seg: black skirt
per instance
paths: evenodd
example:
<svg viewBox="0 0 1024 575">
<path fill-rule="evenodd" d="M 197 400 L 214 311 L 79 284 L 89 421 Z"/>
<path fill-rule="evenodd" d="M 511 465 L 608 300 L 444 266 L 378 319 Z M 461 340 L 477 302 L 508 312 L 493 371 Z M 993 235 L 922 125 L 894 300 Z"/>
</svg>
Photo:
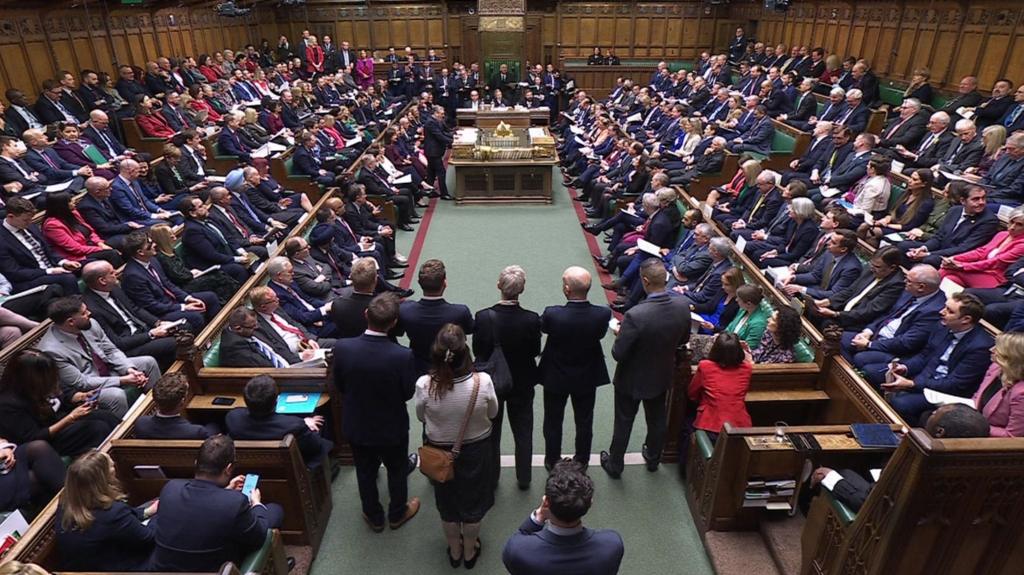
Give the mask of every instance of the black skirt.
<svg viewBox="0 0 1024 575">
<path fill-rule="evenodd" d="M 442 520 L 446 522 L 479 523 L 494 503 L 494 472 L 492 456 L 493 443 L 489 436 L 471 443 L 464 443 L 459 456 L 455 461 L 454 479 L 445 483 L 430 482 L 434 485 L 436 505 Z"/>
</svg>

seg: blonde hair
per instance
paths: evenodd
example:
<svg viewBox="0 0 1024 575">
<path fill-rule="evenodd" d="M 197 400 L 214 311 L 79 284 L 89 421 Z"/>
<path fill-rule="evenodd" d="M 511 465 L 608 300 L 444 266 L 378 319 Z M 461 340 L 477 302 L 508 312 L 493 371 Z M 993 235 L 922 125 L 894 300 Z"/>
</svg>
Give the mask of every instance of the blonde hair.
<svg viewBox="0 0 1024 575">
<path fill-rule="evenodd" d="M 160 224 L 150 227 L 148 233 L 149 237 L 154 243 L 158 252 L 162 253 L 169 256 L 174 255 L 174 245 L 175 239 L 170 226 L 166 224 Z"/>
<path fill-rule="evenodd" d="M 995 362 L 1001 369 L 1001 377 L 1004 387 L 1009 388 L 1019 381 L 1024 380 L 1024 332 L 1004 332 L 996 337 L 993 358 Z"/>
<path fill-rule="evenodd" d="M 258 122 L 258 115 L 255 109 L 251 108 L 246 108 L 243 114 L 243 124 L 252 124 Z"/>
<path fill-rule="evenodd" d="M 61 528 L 66 531 L 74 529 L 87 530 L 91 525 L 94 518 L 93 511 L 98 510 L 105 510 L 110 508 L 114 502 L 126 499 L 126 497 L 113 471 L 113 462 L 105 452 L 92 451 L 85 454 L 71 464 L 66 475 L 64 488 L 60 496 L 60 505 L 62 509 Z"/>
<path fill-rule="evenodd" d="M 247 295 L 253 309 L 257 309 L 267 302 L 270 296 L 273 292 L 272 288 L 264 285 L 251 288 Z"/>
<path fill-rule="evenodd" d="M 984 153 L 986 157 L 994 154 L 1004 145 L 1007 138 L 1007 132 L 1005 127 L 1001 125 L 991 125 L 983 129 L 982 134 L 982 140 L 984 144 Z"/>
<path fill-rule="evenodd" d="M 744 172 L 747 184 L 748 185 L 753 185 L 763 170 L 763 168 L 758 160 L 748 160 L 742 164 L 740 169 Z"/>
</svg>

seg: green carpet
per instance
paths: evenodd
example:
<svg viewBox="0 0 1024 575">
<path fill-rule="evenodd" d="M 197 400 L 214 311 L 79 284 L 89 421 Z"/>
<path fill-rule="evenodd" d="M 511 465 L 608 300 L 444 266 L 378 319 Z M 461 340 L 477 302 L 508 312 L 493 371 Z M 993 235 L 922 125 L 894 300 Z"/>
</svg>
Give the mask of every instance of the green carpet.
<svg viewBox="0 0 1024 575">
<path fill-rule="evenodd" d="M 553 205 L 457 206 L 450 202 L 438 202 L 418 260 L 437 258 L 445 262 L 448 278 L 447 301 L 467 304 L 473 312 L 493 304 L 500 298 L 496 286 L 499 271 L 507 265 L 518 264 L 526 270 L 527 282 L 521 305 L 540 314 L 546 306 L 564 303 L 560 277 L 566 267 L 579 264 L 593 272 L 596 282 L 589 299 L 596 304 L 607 304 L 568 193 L 557 183 Z M 596 464 L 590 468 L 596 487 L 595 505 L 584 521 L 593 528 L 614 528 L 622 534 L 627 549 L 620 573 L 664 573 L 709 574 L 713 572 L 692 520 L 675 466 L 664 466 L 656 473 L 648 473 L 642 465 L 627 465 L 621 481 L 611 480 Z M 371 573 L 452 573 L 444 556 L 445 544 L 430 485 L 419 472 L 410 477 L 410 496 L 420 496 L 423 504 L 419 515 L 399 531 L 374 534 L 362 522 L 354 469 L 345 467 L 333 486 L 334 510 L 312 575 Z M 543 465 L 534 465 L 532 489 L 523 493 L 516 488 L 513 468 L 504 466 L 496 503 L 484 521 L 482 537 L 484 549 L 476 569 L 479 573 L 503 573 L 500 554 L 505 541 L 541 499 L 545 475 Z M 612 387 L 599 388 L 594 420 L 594 454 L 608 448 L 612 431 Z M 538 387 L 534 412 L 534 456 L 544 454 L 542 389 Z M 570 404 L 566 411 L 562 453 L 571 454 L 574 434 Z M 646 428 L 641 413 L 634 427 L 629 452 L 639 452 Z M 513 454 L 514 445 L 507 422 L 502 437 L 502 455 Z M 415 235 L 407 232 L 398 238 L 399 251 L 408 255 Z M 411 437 L 418 438 L 421 428 L 410 403 Z M 609 355 L 613 337 L 609 332 L 604 341 L 610 374 L 615 366 Z M 386 477 L 381 471 L 379 488 L 386 499 Z"/>
</svg>

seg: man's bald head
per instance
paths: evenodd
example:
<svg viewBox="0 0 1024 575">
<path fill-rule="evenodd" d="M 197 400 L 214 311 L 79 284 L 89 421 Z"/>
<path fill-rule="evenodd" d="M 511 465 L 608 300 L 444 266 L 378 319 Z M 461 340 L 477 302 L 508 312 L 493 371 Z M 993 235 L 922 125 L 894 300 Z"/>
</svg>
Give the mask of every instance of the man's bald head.
<svg viewBox="0 0 1024 575">
<path fill-rule="evenodd" d="M 562 274 L 563 288 L 563 292 L 568 300 L 585 300 L 592 284 L 592 278 L 590 273 L 584 268 L 577 266 L 568 267 Z"/>
<path fill-rule="evenodd" d="M 110 186 L 110 182 L 104 178 L 97 176 L 91 176 L 85 182 L 85 188 L 87 192 L 93 195 L 104 192 L 109 190 Z"/>
<path fill-rule="evenodd" d="M 139 164 L 137 161 L 130 159 L 125 159 L 120 163 L 119 168 L 120 173 L 126 173 L 139 168 Z"/>
<path fill-rule="evenodd" d="M 101 110 L 97 109 L 93 110 L 89 113 L 89 117 L 92 122 L 106 122 L 110 119 L 105 112 Z"/>
</svg>

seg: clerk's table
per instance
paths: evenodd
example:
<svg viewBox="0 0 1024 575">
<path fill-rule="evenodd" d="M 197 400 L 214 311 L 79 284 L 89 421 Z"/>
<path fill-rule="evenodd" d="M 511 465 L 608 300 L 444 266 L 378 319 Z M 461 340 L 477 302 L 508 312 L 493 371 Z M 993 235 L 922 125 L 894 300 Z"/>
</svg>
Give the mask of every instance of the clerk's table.
<svg viewBox="0 0 1024 575">
<path fill-rule="evenodd" d="M 460 203 L 552 203 L 552 172 L 557 164 L 553 139 L 546 127 L 524 128 L 511 128 L 503 126 L 493 130 L 489 129 L 462 127 L 457 131 L 449 164 L 454 168 L 456 179 L 454 199 Z"/>
<path fill-rule="evenodd" d="M 490 129 L 497 127 L 499 123 L 504 123 L 514 128 L 524 128 L 532 126 L 548 126 L 550 112 L 549 108 L 543 107 L 527 109 L 522 107 L 492 108 L 485 104 L 479 109 L 475 110 L 471 108 L 460 108 L 456 110 L 456 117 L 457 125 Z"/>
</svg>

